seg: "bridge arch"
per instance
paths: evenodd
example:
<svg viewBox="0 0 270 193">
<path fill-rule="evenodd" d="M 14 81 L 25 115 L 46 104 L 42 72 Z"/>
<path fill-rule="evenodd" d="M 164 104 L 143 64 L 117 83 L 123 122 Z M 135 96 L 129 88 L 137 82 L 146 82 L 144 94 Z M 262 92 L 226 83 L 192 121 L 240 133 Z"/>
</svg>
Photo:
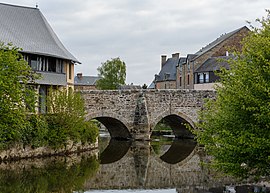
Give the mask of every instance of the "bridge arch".
<svg viewBox="0 0 270 193">
<path fill-rule="evenodd" d="M 156 118 L 153 122 L 151 129 L 152 131 L 161 120 L 165 120 L 165 121 L 172 129 L 174 133 L 174 135 L 178 138 L 192 138 L 194 137 L 190 130 L 186 127 L 186 124 L 190 125 L 193 128 L 195 128 L 195 125 L 193 121 L 185 114 L 181 112 L 176 112 L 172 113 L 168 111 L 166 111 L 164 112 L 158 116 Z"/>
<path fill-rule="evenodd" d="M 132 137 L 130 132 L 127 126 L 127 122 L 126 122 L 122 120 L 120 122 L 120 118 L 114 114 L 113 113 L 107 114 L 101 113 L 103 114 L 97 113 L 90 114 L 90 113 L 86 115 L 86 120 L 96 119 L 97 120 L 105 126 L 108 130 L 110 134 L 111 138 L 116 139 L 131 139 Z"/>
</svg>

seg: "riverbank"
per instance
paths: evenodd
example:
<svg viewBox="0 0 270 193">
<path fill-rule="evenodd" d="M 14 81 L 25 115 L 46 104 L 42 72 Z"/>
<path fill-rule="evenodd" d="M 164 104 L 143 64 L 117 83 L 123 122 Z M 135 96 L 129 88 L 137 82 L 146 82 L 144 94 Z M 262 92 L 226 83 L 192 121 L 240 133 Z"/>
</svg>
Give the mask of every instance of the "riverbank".
<svg viewBox="0 0 270 193">
<path fill-rule="evenodd" d="M 6 150 L 0 150 L 0 163 L 3 162 L 7 162 L 11 161 L 24 159 L 37 158 L 53 156 L 62 155 L 66 155 L 88 151 L 90 151 L 94 150 L 98 148 L 98 141 L 97 139 L 95 143 L 85 143 L 83 144 L 80 142 L 75 143 L 69 140 L 65 146 L 66 147 L 56 149 L 49 147 L 43 147 L 33 148 L 30 146 L 23 146 L 22 144 L 18 144 L 13 147 Z"/>
</svg>

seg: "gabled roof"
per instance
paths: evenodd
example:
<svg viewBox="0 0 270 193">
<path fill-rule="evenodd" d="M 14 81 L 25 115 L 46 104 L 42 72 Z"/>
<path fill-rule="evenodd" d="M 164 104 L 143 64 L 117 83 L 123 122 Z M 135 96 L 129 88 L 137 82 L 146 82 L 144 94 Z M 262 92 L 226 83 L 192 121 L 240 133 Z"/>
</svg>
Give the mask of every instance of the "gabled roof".
<svg viewBox="0 0 270 193">
<path fill-rule="evenodd" d="M 246 26 L 244 26 L 240 28 L 228 33 L 223 34 L 218 38 L 206 46 L 201 49 L 197 52 L 195 53 L 196 57 L 192 58 L 195 59 L 202 55 L 216 46 L 230 37 L 237 33 L 243 29 L 245 29 L 245 28 L 249 30 Z"/>
<path fill-rule="evenodd" d="M 204 72 L 211 72 L 219 70 L 222 68 L 229 69 L 229 65 L 228 60 L 232 58 L 232 56 L 222 56 L 218 57 L 212 57 L 207 59 L 195 72 L 195 73 Z"/>
<path fill-rule="evenodd" d="M 18 6 L 0 3 L 0 41 L 7 43 L 11 43 L 15 46 L 23 49 L 22 52 L 27 53 L 42 55 L 60 58 L 70 60 L 74 62 L 80 63 L 64 46 L 60 41 L 47 21 L 38 8 L 34 8 Z"/>
<path fill-rule="evenodd" d="M 97 80 L 98 80 L 102 77 L 94 76 L 83 76 L 80 78 L 77 76 L 75 76 L 74 79 L 74 85 L 78 85 L 91 86 L 95 85 Z"/>
<path fill-rule="evenodd" d="M 155 81 L 154 79 L 148 87 L 148 89 L 155 89 L 155 85 L 154 81 Z"/>
<path fill-rule="evenodd" d="M 186 63 L 187 59 L 186 57 L 180 57 L 179 61 L 179 65 L 182 65 Z"/>
<path fill-rule="evenodd" d="M 163 66 L 160 72 L 159 71 L 159 75 L 156 75 L 156 77 L 155 81 L 173 80 L 176 80 L 176 70 L 179 60 L 179 58 L 175 57 L 171 57 L 173 58 L 168 58 L 168 59 L 164 65 Z"/>
</svg>

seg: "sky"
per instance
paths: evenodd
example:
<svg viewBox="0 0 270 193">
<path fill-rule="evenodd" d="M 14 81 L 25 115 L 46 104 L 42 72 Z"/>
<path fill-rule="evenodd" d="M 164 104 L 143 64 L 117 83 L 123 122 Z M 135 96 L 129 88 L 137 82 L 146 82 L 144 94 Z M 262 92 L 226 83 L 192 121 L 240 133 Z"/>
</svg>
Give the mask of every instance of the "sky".
<svg viewBox="0 0 270 193">
<path fill-rule="evenodd" d="M 270 9 L 270 0 L 264 0 L 156 0 L 6 0 L 1 2 L 11 4 L 32 7 L 38 6 L 38 7 L 64 45 L 82 64 L 75 65 L 75 73 L 81 72 L 85 75 L 98 75 L 97 68 L 103 63 L 114 58 L 118 57 L 126 63 L 127 76 L 126 83 L 138 85 L 150 84 L 154 78 L 154 75 L 159 73 L 161 65 L 161 55 L 166 55 L 170 58 L 172 53 L 180 53 L 180 56 L 185 56 L 196 52 L 223 34 L 248 25 L 246 21 L 254 22 L 256 18 L 261 18 L 266 15 L 265 9 Z"/>
</svg>

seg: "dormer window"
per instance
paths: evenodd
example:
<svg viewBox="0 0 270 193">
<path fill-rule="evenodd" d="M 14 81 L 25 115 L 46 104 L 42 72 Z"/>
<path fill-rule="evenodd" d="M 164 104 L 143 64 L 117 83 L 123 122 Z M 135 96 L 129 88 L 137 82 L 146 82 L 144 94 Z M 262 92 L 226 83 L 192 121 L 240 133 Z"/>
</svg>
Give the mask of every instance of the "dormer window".
<svg viewBox="0 0 270 193">
<path fill-rule="evenodd" d="M 184 71 L 183 70 L 183 65 L 181 64 L 180 63 L 179 68 L 180 72 Z"/>
<path fill-rule="evenodd" d="M 169 73 L 165 73 L 164 75 L 164 79 L 167 80 L 170 78 L 170 74 Z"/>
</svg>

